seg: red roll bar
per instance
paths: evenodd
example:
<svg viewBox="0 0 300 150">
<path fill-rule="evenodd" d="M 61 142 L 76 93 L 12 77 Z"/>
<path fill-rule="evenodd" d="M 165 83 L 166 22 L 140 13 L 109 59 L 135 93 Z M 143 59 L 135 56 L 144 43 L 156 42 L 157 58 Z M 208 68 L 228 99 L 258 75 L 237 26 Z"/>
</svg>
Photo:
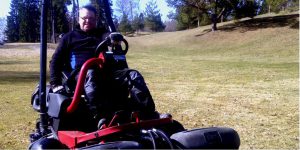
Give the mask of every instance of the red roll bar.
<svg viewBox="0 0 300 150">
<path fill-rule="evenodd" d="M 71 103 L 68 107 L 67 109 L 67 113 L 71 113 L 75 111 L 77 108 L 80 101 L 80 100 L 84 86 L 85 81 L 88 69 L 89 69 L 94 65 L 99 65 L 100 68 L 102 68 L 104 61 L 104 59 L 102 58 L 92 58 L 88 60 L 83 64 L 83 65 L 80 71 L 79 77 L 77 82 L 76 87 L 73 98 Z"/>
</svg>

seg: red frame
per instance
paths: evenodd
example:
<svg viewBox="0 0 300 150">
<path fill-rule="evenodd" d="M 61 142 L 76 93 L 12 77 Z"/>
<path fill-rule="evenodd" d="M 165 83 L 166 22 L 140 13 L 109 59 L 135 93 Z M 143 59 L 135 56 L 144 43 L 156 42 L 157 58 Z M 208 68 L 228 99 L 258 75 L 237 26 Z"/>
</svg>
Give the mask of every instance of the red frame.
<svg viewBox="0 0 300 150">
<path fill-rule="evenodd" d="M 88 133 L 83 132 L 79 131 L 58 131 L 58 137 L 60 141 L 71 149 L 74 149 L 81 143 L 96 139 L 102 139 L 109 135 L 133 129 L 150 128 L 159 125 L 170 123 L 172 122 L 172 118 L 155 119 L 151 120 L 140 120 L 137 113 L 133 113 L 131 116 L 135 118 L 135 122 L 132 122 L 121 125 L 112 126 L 114 122 L 114 118 L 118 117 L 116 114 L 109 124 L 107 128 L 104 127 L 103 129 L 94 132 Z M 77 108 L 80 101 L 83 90 L 85 80 L 88 69 L 93 65 L 99 65 L 100 69 L 102 68 L 105 61 L 103 53 L 99 53 L 99 58 L 94 58 L 90 59 L 84 63 L 80 71 L 73 99 L 71 103 L 67 108 L 67 113 L 71 113 L 75 111 Z"/>
<path fill-rule="evenodd" d="M 67 148 L 74 149 L 81 143 L 97 139 L 101 140 L 102 139 L 109 135 L 122 132 L 127 131 L 134 129 L 150 128 L 156 126 L 164 124 L 167 124 L 172 122 L 172 118 L 161 118 L 163 119 L 144 120 L 145 121 L 127 123 L 119 126 L 114 126 L 102 129 L 94 132 L 88 133 L 83 132 L 79 131 L 58 131 L 58 137 L 61 143 L 62 143 L 69 147 Z"/>
<path fill-rule="evenodd" d="M 104 56 L 105 55 L 101 52 L 98 57 L 99 58 L 92 58 L 86 61 L 83 65 L 80 71 L 74 94 L 73 99 L 71 103 L 68 107 L 67 109 L 67 113 L 71 113 L 75 111 L 77 108 L 80 101 L 81 96 L 83 89 L 86 76 L 88 69 L 93 65 L 99 65 L 100 69 L 102 68 L 105 61 Z"/>
</svg>

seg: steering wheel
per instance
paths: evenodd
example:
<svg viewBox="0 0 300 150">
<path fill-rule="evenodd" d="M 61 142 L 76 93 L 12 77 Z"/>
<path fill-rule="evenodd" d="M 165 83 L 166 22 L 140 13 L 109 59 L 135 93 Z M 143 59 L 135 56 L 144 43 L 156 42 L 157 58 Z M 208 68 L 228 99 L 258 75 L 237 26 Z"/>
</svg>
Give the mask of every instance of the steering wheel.
<svg viewBox="0 0 300 150">
<path fill-rule="evenodd" d="M 117 32 L 113 32 L 107 37 L 106 37 L 104 41 L 103 41 L 99 44 L 98 45 L 95 51 L 97 56 L 103 51 L 108 48 L 104 47 L 107 46 L 111 47 L 111 51 L 119 55 L 126 55 L 128 51 L 129 47 L 127 40 L 124 39 L 123 35 Z M 124 50 L 122 44 L 123 42 L 125 45 Z"/>
</svg>

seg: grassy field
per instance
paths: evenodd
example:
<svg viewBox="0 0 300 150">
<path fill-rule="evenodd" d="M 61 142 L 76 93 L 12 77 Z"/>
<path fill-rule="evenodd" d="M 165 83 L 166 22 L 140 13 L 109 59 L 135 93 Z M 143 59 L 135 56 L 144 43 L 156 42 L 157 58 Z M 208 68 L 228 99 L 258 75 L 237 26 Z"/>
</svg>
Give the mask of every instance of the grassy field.
<svg viewBox="0 0 300 150">
<path fill-rule="evenodd" d="M 277 16 L 248 19 L 238 22 L 230 22 L 219 24 L 219 31 L 209 32 L 209 26 L 183 31 L 164 33 L 160 33 L 139 37 L 127 37 L 131 46 L 127 58 L 130 67 L 139 70 L 144 76 L 154 98 L 158 111 L 171 113 L 175 119 L 183 123 L 186 128 L 221 126 L 231 127 L 237 130 L 241 139 L 241 149 L 299 149 L 299 19 L 297 15 Z M 27 44 L 13 43 L 0 47 L 0 136 L 0 149 L 25 149 L 28 145 L 28 135 L 34 128 L 35 121 L 38 117 L 38 113 L 34 112 L 30 105 L 30 97 L 39 79 L 39 44 Z M 56 45 L 49 45 L 49 59 Z"/>
</svg>

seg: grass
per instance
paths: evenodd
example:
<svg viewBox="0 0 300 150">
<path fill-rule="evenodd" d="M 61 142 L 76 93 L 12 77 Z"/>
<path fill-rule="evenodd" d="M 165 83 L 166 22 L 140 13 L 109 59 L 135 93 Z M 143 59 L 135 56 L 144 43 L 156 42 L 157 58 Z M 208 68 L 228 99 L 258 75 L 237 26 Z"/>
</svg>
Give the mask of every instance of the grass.
<svg viewBox="0 0 300 150">
<path fill-rule="evenodd" d="M 299 143 L 299 36 L 299 29 L 294 27 L 299 22 L 298 17 L 291 17 L 273 16 L 273 18 L 256 18 L 239 22 L 230 22 L 219 24 L 219 32 L 209 32 L 209 26 L 183 31 L 147 35 L 140 37 L 127 37 L 130 47 L 127 58 L 130 67 L 139 70 L 144 76 L 154 98 L 158 111 L 171 113 L 175 119 L 183 123 L 186 128 L 190 128 L 217 126 L 225 126 L 233 128 L 239 133 L 241 140 L 241 149 L 299 149 Z M 32 109 L 30 105 L 30 96 L 39 79 L 38 51 L 39 45 L 35 44 L 21 44 L 9 44 L 4 47 L 0 48 L 0 98 L 1 102 L 0 109 L 0 149 L 25 149 L 28 145 L 28 135 L 34 128 L 35 119 L 39 116 Z M 53 51 L 49 50 L 49 59 Z M 51 48 L 56 46 L 51 44 Z"/>
</svg>

